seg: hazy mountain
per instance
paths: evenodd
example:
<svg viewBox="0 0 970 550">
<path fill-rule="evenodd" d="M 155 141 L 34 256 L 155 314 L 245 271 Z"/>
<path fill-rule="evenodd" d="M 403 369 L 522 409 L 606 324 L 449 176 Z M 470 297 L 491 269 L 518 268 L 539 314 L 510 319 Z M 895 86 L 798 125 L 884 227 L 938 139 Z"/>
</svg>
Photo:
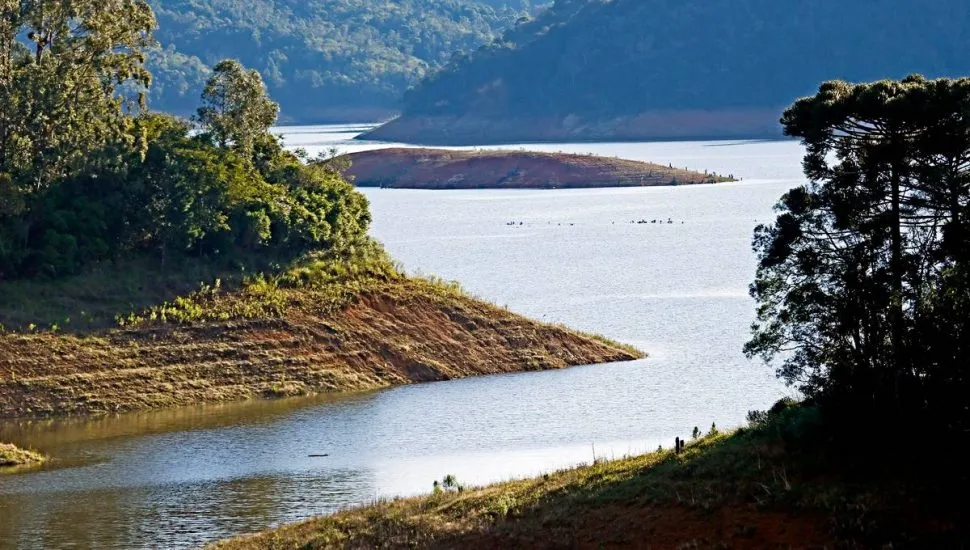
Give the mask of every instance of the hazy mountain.
<svg viewBox="0 0 970 550">
<path fill-rule="evenodd" d="M 932 77 L 970 74 L 970 4 L 964 0 L 939 0 L 929 3 L 916 0 L 685 0 L 559 0 L 535 19 L 509 30 L 502 40 L 455 60 L 442 71 L 427 78 L 405 97 L 404 116 L 376 132 L 377 137 L 433 143 L 576 139 L 758 136 L 779 134 L 778 115 L 794 98 L 812 93 L 821 81 L 836 78 L 860 81 L 922 73 Z"/>
<path fill-rule="evenodd" d="M 162 46 L 149 56 L 155 82 L 150 99 L 152 108 L 184 114 L 193 112 L 210 66 L 224 58 L 236 58 L 262 73 L 274 98 L 281 103 L 283 119 L 306 121 L 325 120 L 369 120 L 397 111 L 402 94 L 426 75 L 446 64 L 456 52 L 470 51 L 493 40 L 533 8 L 526 0 L 150 0 L 160 23 L 156 36 Z"/>
</svg>

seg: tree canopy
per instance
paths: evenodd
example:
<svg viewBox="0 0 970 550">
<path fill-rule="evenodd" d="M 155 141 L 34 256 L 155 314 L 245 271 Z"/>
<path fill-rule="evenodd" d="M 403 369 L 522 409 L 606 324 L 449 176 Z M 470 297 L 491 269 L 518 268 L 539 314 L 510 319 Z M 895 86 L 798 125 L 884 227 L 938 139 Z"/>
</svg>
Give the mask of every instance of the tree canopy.
<svg viewBox="0 0 970 550">
<path fill-rule="evenodd" d="M 143 49 L 150 44 L 155 18 L 147 4 L 139 0 L 39 0 L 35 2 L 3 0 L 0 9 L 3 15 L 0 19 L 0 173 L 7 173 L 22 191 L 42 190 L 55 179 L 67 176 L 89 160 L 78 143 L 95 148 L 113 141 L 133 139 L 126 110 L 139 107 L 151 78 L 144 65 Z"/>
<path fill-rule="evenodd" d="M 215 66 L 212 74 L 202 92 L 202 104 L 197 113 L 197 120 L 209 137 L 222 147 L 230 147 L 245 156 L 251 156 L 257 141 L 268 134 L 269 128 L 276 122 L 279 112 L 279 106 L 268 97 L 266 89 L 260 74 L 254 70 L 246 70 L 237 60 L 224 60 Z"/>
<path fill-rule="evenodd" d="M 803 164 L 810 184 L 790 190 L 779 203 L 776 223 L 758 228 L 754 245 L 761 258 L 752 293 L 760 305 L 753 338 L 746 347 L 748 354 L 782 358 L 779 374 L 790 383 L 798 385 L 809 397 L 858 410 L 888 414 L 894 419 L 931 416 L 937 422 L 962 431 L 970 424 L 967 367 L 970 363 L 970 79 L 931 80 L 916 75 L 903 80 L 854 85 L 839 81 L 824 83 L 815 96 L 797 101 L 783 116 L 786 134 L 802 139 L 808 150 Z"/>
<path fill-rule="evenodd" d="M 531 10 L 530 3 L 516 0 L 405 0 L 386 2 L 359 0 L 150 0 L 160 21 L 159 47 L 149 51 L 149 65 L 157 80 L 149 101 L 154 109 L 183 114 L 190 113 L 212 66 L 226 58 L 234 58 L 262 73 L 272 95 L 281 103 L 284 119 L 308 121 L 338 118 L 376 118 L 396 109 L 405 90 L 449 61 L 456 51 L 469 51 L 491 41 Z"/>
<path fill-rule="evenodd" d="M 133 258 L 153 259 L 169 265 L 184 257 L 233 258 L 256 254 L 268 260 L 294 258 L 312 251 L 345 252 L 367 242 L 366 231 L 370 221 L 366 200 L 334 170 L 287 152 L 267 130 L 277 119 L 278 107 L 268 96 L 260 75 L 235 61 L 219 62 L 204 87 L 197 128 L 185 120 L 146 111 L 142 100 L 152 81 L 144 63 L 146 50 L 152 46 L 155 18 L 149 5 L 139 0 L 40 0 L 33 2 L 3 1 L 0 34 L 0 279 L 73 275 L 93 264 Z"/>
</svg>

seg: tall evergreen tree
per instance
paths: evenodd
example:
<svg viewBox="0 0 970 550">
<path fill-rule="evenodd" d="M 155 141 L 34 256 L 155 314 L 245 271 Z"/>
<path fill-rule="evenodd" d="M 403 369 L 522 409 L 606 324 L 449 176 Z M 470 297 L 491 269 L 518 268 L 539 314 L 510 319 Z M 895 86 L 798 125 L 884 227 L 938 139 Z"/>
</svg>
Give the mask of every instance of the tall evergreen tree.
<svg viewBox="0 0 970 550">
<path fill-rule="evenodd" d="M 928 80 L 915 75 L 904 80 L 854 85 L 841 82 L 824 83 L 816 96 L 797 101 L 782 118 L 787 136 L 800 137 L 808 150 L 803 164 L 810 184 L 792 190 L 781 200 L 777 222 L 756 230 L 755 247 L 761 258 L 752 293 L 760 305 L 753 339 L 745 346 L 748 355 L 784 356 L 779 374 L 790 383 L 797 384 L 810 396 L 874 410 L 912 413 L 936 407 L 941 401 L 929 384 L 940 378 L 966 385 L 958 339 L 968 335 L 965 318 L 953 306 L 969 291 L 965 285 L 970 165 L 970 80 Z M 932 349 L 940 355 L 930 361 Z"/>
</svg>

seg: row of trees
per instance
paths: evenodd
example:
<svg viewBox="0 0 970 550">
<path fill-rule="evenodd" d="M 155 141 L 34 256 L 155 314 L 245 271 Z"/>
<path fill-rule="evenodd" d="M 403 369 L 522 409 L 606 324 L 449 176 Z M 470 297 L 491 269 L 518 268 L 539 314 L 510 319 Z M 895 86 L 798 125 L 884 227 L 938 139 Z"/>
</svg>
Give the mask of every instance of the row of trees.
<svg viewBox="0 0 970 550">
<path fill-rule="evenodd" d="M 151 46 L 155 20 L 151 9 L 143 0 L 0 0 L 0 239 L 0 279 L 43 275 L 53 277 L 76 273 L 93 262 L 145 256 L 167 262 L 184 255 L 211 256 L 255 252 L 268 256 L 294 256 L 309 250 L 350 248 L 363 240 L 370 220 L 366 200 L 336 173 L 283 150 L 277 138 L 268 133 L 280 109 L 268 97 L 260 75 L 231 60 L 217 64 L 205 87 L 195 123 L 144 111 L 144 98 L 152 79 L 145 67 L 145 49 Z"/>
<path fill-rule="evenodd" d="M 870 84 L 825 83 L 816 95 L 796 102 L 782 119 L 787 135 L 801 138 L 808 149 L 803 168 L 811 183 L 788 192 L 780 202 L 777 222 L 757 229 L 755 245 L 761 263 L 751 292 L 761 305 L 748 354 L 783 358 L 780 375 L 800 387 L 811 398 L 854 410 L 891 414 L 894 419 L 927 417 L 960 431 L 970 428 L 970 385 L 966 371 L 970 365 L 970 79 L 929 80 L 915 75 L 902 81 L 883 81 Z"/>
</svg>

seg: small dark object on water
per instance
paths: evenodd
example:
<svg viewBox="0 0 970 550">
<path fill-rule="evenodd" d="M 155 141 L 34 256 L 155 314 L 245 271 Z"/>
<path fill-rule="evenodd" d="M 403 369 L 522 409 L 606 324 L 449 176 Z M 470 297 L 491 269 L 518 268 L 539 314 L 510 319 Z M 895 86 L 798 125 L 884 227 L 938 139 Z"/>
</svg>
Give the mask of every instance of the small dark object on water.
<svg viewBox="0 0 970 550">
<path fill-rule="evenodd" d="M 311 458 L 318 458 L 327 457 L 330 455 L 328 454 L 309 454 L 311 455 L 307 455 Z"/>
</svg>

